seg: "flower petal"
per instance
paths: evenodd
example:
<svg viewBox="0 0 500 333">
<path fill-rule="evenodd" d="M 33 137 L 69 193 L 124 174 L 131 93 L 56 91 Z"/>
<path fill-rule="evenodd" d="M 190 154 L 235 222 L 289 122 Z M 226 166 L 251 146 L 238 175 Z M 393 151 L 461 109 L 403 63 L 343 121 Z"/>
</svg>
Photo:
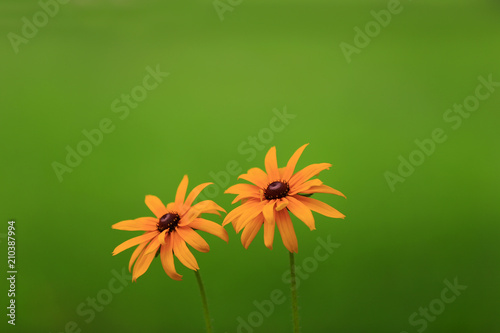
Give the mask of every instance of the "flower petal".
<svg viewBox="0 0 500 333">
<path fill-rule="evenodd" d="M 184 203 L 185 208 L 189 208 L 193 203 L 196 198 L 201 192 L 203 189 L 212 184 L 214 184 L 210 182 L 206 182 L 208 183 L 203 183 L 195 187 L 189 194 L 185 202 Z"/>
<path fill-rule="evenodd" d="M 258 186 L 250 184 L 236 184 L 226 189 L 224 193 L 234 194 L 238 194 L 247 193 L 252 195 L 257 194 L 258 194 L 259 188 Z"/>
<path fill-rule="evenodd" d="M 276 205 L 276 211 L 279 211 L 287 207 L 287 206 L 289 202 L 284 196 L 283 198 L 279 199 L 278 203 Z"/>
<path fill-rule="evenodd" d="M 198 218 L 189 224 L 191 228 L 207 232 L 218 237 L 227 242 L 229 240 L 227 231 L 220 225 L 214 222 L 202 218 Z"/>
<path fill-rule="evenodd" d="M 220 212 L 216 210 L 206 210 L 208 211 L 204 211 L 204 213 L 209 214 L 214 214 L 220 216 L 221 216 Z"/>
<path fill-rule="evenodd" d="M 190 245 L 197 250 L 201 252 L 208 252 L 209 250 L 209 246 L 208 244 L 198 233 L 194 231 L 191 227 L 187 226 L 188 227 L 177 227 L 176 231 L 182 238 L 182 239 Z"/>
<path fill-rule="evenodd" d="M 284 168 L 278 168 L 279 175 L 279 179 L 281 180 L 285 178 L 283 178 L 285 171 L 286 167 L 282 167 Z"/>
<path fill-rule="evenodd" d="M 268 177 L 266 173 L 262 170 L 259 168 L 252 168 L 248 170 L 246 174 L 243 174 L 238 177 L 238 179 L 243 179 L 248 181 L 262 188 L 266 187 L 268 183 Z"/>
<path fill-rule="evenodd" d="M 145 202 L 148 207 L 153 213 L 158 218 L 159 218 L 167 213 L 167 210 L 159 198 L 153 195 L 146 195 Z"/>
<path fill-rule="evenodd" d="M 276 181 L 279 180 L 279 174 L 276 155 L 276 147 L 272 146 L 274 147 L 271 147 L 266 155 L 265 160 L 265 165 L 266 171 L 268 175 L 268 182 Z"/>
<path fill-rule="evenodd" d="M 145 249 L 141 254 L 137 260 L 137 261 L 134 266 L 132 274 L 132 280 L 135 281 L 142 275 L 146 272 L 155 256 L 155 252 L 146 253 Z"/>
<path fill-rule="evenodd" d="M 146 242 L 139 244 L 135 250 L 134 251 L 130 259 L 129 264 L 129 272 L 131 272 L 131 269 L 134 263 L 138 257 L 142 252 L 145 247 L 148 243 Z"/>
<path fill-rule="evenodd" d="M 175 233 L 172 233 L 171 236 L 173 243 L 173 250 L 175 255 L 179 260 L 183 264 L 187 267 L 193 270 L 198 270 L 199 268 L 198 264 L 195 258 L 186 245 L 184 240 L 180 236 Z"/>
<path fill-rule="evenodd" d="M 190 224 L 194 219 L 199 217 L 202 213 L 209 213 L 221 215 L 217 211 L 226 211 L 218 205 L 212 200 L 206 200 L 201 202 L 200 202 L 193 206 L 189 208 L 189 210 L 182 216 L 178 226 L 186 226 Z"/>
<path fill-rule="evenodd" d="M 298 193 L 303 193 L 313 186 L 319 186 L 323 184 L 321 180 L 317 179 L 312 179 L 305 182 L 297 184 L 290 189 L 289 195 L 294 195 Z"/>
<path fill-rule="evenodd" d="M 184 203 L 184 201 L 188 185 L 188 176 L 184 175 L 183 179 L 182 179 L 180 184 L 178 187 L 175 198 L 175 205 L 178 210 L 180 210 Z"/>
<path fill-rule="evenodd" d="M 250 223 L 246 226 L 242 233 L 241 240 L 242 244 L 246 250 L 248 248 L 250 244 L 253 240 L 260 229 L 263 223 L 263 218 L 264 217 L 261 216 Z"/>
<path fill-rule="evenodd" d="M 148 231 L 152 231 L 156 229 L 156 225 L 158 221 L 158 219 L 151 217 L 142 217 L 144 218 L 139 218 L 132 220 L 127 220 L 116 223 L 112 225 L 113 229 L 133 231 L 138 230 Z"/>
<path fill-rule="evenodd" d="M 188 225 L 195 219 L 200 215 L 201 215 L 200 211 L 197 210 L 192 207 L 181 217 L 181 218 L 178 224 L 178 226 L 186 226 Z"/>
<path fill-rule="evenodd" d="M 170 233 L 166 238 L 166 242 L 164 246 L 161 247 L 160 254 L 162 265 L 167 275 L 171 278 L 178 281 L 182 280 L 182 275 L 180 275 L 176 272 L 174 263 L 173 252 L 173 244 Z"/>
<path fill-rule="evenodd" d="M 260 192 L 258 192 L 253 194 L 247 193 L 237 195 L 233 201 L 230 203 L 233 204 L 239 201 L 243 201 L 245 199 L 252 198 L 259 199 L 260 201 L 261 196 Z"/>
<path fill-rule="evenodd" d="M 295 152 L 289 160 L 283 174 L 283 180 L 287 181 L 288 182 L 291 177 L 292 176 L 295 169 L 297 163 L 304 149 L 306 148 L 308 144 L 305 144 L 295 151 Z"/>
<path fill-rule="evenodd" d="M 320 185 L 318 186 L 313 186 L 308 189 L 309 190 L 301 191 L 301 193 L 303 193 L 307 194 L 312 193 L 326 193 L 338 195 L 343 197 L 346 198 L 346 196 L 342 193 L 341 192 L 326 185 Z"/>
<path fill-rule="evenodd" d="M 274 212 L 274 207 L 277 201 L 278 200 L 270 200 L 263 208 L 262 212 L 266 223 L 274 223 L 275 219 Z"/>
<path fill-rule="evenodd" d="M 170 229 L 166 229 L 164 230 L 159 234 L 157 238 L 160 244 L 161 245 L 165 244 L 166 241 L 167 231 Z"/>
<path fill-rule="evenodd" d="M 294 215 L 305 223 L 310 229 L 311 230 L 315 230 L 315 223 L 314 218 L 310 209 L 295 197 L 289 195 L 288 200 L 289 198 L 289 203 L 287 207 Z"/>
<path fill-rule="evenodd" d="M 224 209 L 211 200 L 204 200 L 192 206 L 191 209 L 195 209 L 195 210 L 199 211 L 200 214 L 215 210 L 226 212 Z"/>
<path fill-rule="evenodd" d="M 232 201 L 232 204 L 243 199 L 250 198 L 260 199 L 260 190 L 261 190 L 258 186 L 249 184 L 236 184 L 227 189 L 224 193 L 238 194 L 236 198 Z"/>
<path fill-rule="evenodd" d="M 275 231 L 275 222 L 274 220 L 270 223 L 264 223 L 264 240 L 265 246 L 271 250 L 272 250 L 273 246 L 274 235 Z"/>
<path fill-rule="evenodd" d="M 278 227 L 279 232 L 280 232 L 283 243 L 288 250 L 293 253 L 293 252 L 298 253 L 298 245 L 296 236 L 290 216 L 288 210 L 282 210 L 277 212 L 276 219 L 276 223 Z"/>
<path fill-rule="evenodd" d="M 160 245 L 160 241 L 158 237 L 154 237 L 144 251 L 146 255 L 152 252 L 156 253 Z"/>
<path fill-rule="evenodd" d="M 320 163 L 318 164 L 312 164 L 308 166 L 307 166 L 298 172 L 293 175 L 290 179 L 290 180 L 289 184 L 291 188 L 297 185 L 306 181 L 312 177 L 318 174 L 322 171 L 326 169 L 329 169 L 332 165 L 328 163 Z"/>
<path fill-rule="evenodd" d="M 250 222 L 260 215 L 261 215 L 262 212 L 264 207 L 267 203 L 267 201 L 264 201 L 260 202 L 252 202 L 251 204 L 248 202 L 245 204 L 247 209 L 246 210 L 243 214 L 242 213 L 235 224 L 234 223 L 235 231 L 238 233 Z"/>
<path fill-rule="evenodd" d="M 245 203 L 237 207 L 231 211 L 227 214 L 223 221 L 222 226 L 224 226 L 231 222 L 232 222 L 236 219 L 246 210 L 246 205 L 249 203 Z"/>
<path fill-rule="evenodd" d="M 131 247 L 139 244 L 145 242 L 147 242 L 157 235 L 158 235 L 158 231 L 151 231 L 153 232 L 148 232 L 136 237 L 130 239 L 122 243 L 116 247 L 113 251 L 113 255 L 115 255 Z"/>
<path fill-rule="evenodd" d="M 344 219 L 345 215 L 339 212 L 339 211 L 325 203 L 321 201 L 308 197 L 301 196 L 297 196 L 296 198 L 311 210 L 312 210 L 326 216 L 334 218 L 340 218 Z"/>
</svg>

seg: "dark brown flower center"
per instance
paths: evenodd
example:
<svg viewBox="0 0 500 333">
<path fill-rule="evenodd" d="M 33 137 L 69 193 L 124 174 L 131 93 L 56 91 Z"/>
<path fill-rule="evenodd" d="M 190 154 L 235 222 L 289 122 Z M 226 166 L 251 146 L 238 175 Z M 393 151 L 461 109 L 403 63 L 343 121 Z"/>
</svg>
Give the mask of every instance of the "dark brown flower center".
<svg viewBox="0 0 500 333">
<path fill-rule="evenodd" d="M 167 229 L 168 229 L 168 233 L 174 230 L 177 226 L 180 220 L 180 216 L 176 213 L 167 213 L 160 218 L 157 224 L 157 228 L 159 232 L 161 232 Z"/>
<path fill-rule="evenodd" d="M 289 185 L 285 182 L 279 181 L 275 181 L 268 185 L 267 189 L 265 191 L 264 195 L 267 200 L 278 199 L 287 196 L 287 195 L 289 191 Z"/>
</svg>

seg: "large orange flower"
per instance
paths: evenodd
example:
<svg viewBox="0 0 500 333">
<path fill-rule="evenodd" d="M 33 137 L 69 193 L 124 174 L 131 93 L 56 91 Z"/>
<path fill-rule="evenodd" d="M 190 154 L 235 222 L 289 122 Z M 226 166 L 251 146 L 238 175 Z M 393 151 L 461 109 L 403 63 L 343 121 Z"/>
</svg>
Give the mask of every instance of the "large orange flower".
<svg viewBox="0 0 500 333">
<path fill-rule="evenodd" d="M 182 264 L 193 270 L 199 270 L 197 261 L 186 245 L 187 243 L 198 251 L 209 252 L 209 245 L 195 230 L 205 231 L 219 237 L 228 243 L 228 234 L 222 226 L 216 223 L 199 217 L 203 213 L 220 214 L 219 211 L 226 211 L 213 201 L 207 200 L 192 205 L 197 196 L 204 188 L 213 183 L 204 183 L 199 185 L 192 190 L 185 200 L 188 183 L 188 177 L 184 176 L 176 192 L 175 201 L 165 206 L 160 199 L 152 195 L 147 195 L 145 200 L 146 204 L 156 217 L 145 217 L 132 220 L 127 220 L 114 224 L 112 228 L 122 230 L 143 230 L 144 234 L 128 240 L 115 248 L 112 255 L 115 255 L 133 246 L 138 245 L 133 253 L 129 263 L 129 270 L 134 266 L 132 274 L 133 281 L 146 272 L 159 249 L 162 264 L 166 273 L 174 280 L 181 280 L 182 276 L 176 272 L 174 264 L 174 254 Z"/>
<path fill-rule="evenodd" d="M 344 196 L 341 192 L 323 184 L 319 179 L 310 179 L 332 165 L 327 163 L 312 164 L 295 173 L 294 172 L 297 161 L 305 148 L 307 144 L 299 148 L 289 160 L 287 166 L 283 168 L 278 168 L 276 156 L 276 148 L 272 147 L 268 152 L 265 158 L 265 166 L 266 172 L 258 168 L 252 168 L 246 173 L 238 177 L 255 184 L 238 184 L 231 187 L 224 192 L 238 195 L 232 202 L 242 201 L 241 205 L 230 212 L 224 220 L 223 226 L 232 222 L 237 233 L 243 229 L 241 239 L 243 246 L 247 249 L 263 224 L 264 226 L 264 242 L 266 247 L 272 249 L 276 224 L 285 246 L 291 252 L 298 252 L 297 240 L 289 212 L 291 212 L 308 226 L 311 230 L 315 230 L 315 222 L 311 210 L 332 218 L 344 218 L 344 215 L 332 207 L 320 201 L 300 194 L 310 195 L 314 193 L 329 193 Z"/>
</svg>

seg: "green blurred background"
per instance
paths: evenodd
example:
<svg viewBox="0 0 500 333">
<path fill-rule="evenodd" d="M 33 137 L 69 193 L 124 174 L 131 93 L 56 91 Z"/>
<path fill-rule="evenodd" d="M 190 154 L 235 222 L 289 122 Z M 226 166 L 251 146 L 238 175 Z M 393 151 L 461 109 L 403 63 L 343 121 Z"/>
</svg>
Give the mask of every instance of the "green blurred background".
<svg viewBox="0 0 500 333">
<path fill-rule="evenodd" d="M 0 7 L 1 49 L 1 174 L 2 266 L 5 272 L 7 220 L 17 220 L 17 325 L 0 324 L 15 332 L 204 332 L 204 326 L 195 275 L 177 261 L 177 271 L 185 276 L 181 283 L 168 278 L 157 259 L 143 276 L 109 298 L 109 282 L 127 265 L 132 250 L 111 257 L 112 248 L 138 233 L 112 230 L 110 225 L 122 220 L 151 215 L 144 203 L 146 193 L 170 202 L 184 173 L 190 176 L 190 189 L 219 175 L 221 181 L 212 187 L 213 199 L 228 210 L 234 196 L 221 194 L 227 180 L 220 174 L 232 160 L 242 172 L 263 164 L 266 151 L 276 145 L 281 166 L 301 144 L 310 143 L 299 162 L 299 167 L 318 162 L 332 162 L 333 168 L 321 174 L 321 181 L 346 193 L 348 200 L 331 195 L 316 195 L 348 216 L 342 221 L 315 214 L 317 229 L 311 233 L 303 223 L 293 220 L 299 241 L 298 265 L 312 257 L 321 237 L 342 245 L 300 282 L 299 296 L 302 332 L 500 332 L 500 270 L 498 193 L 500 160 L 498 155 L 500 88 L 491 94 L 455 131 L 442 117 L 446 110 L 475 92 L 479 75 L 500 82 L 500 2 L 483 0 L 439 1 L 401 1 L 402 11 L 347 63 L 339 44 L 354 44 L 355 27 L 361 28 L 374 19 L 369 11 L 386 9 L 389 1 L 234 1 L 221 20 L 211 1 L 168 2 L 147 0 L 76 0 L 60 5 L 59 12 L 15 53 L 7 35 L 12 32 L 21 36 L 24 16 L 30 20 L 41 9 L 37 1 L 2 0 Z M 261 231 L 246 251 L 232 228 L 228 225 L 229 245 L 212 235 L 204 234 L 212 249 L 209 253 L 195 253 L 207 290 L 215 332 L 238 332 L 238 317 L 259 323 L 240 332 L 291 332 L 290 296 L 281 275 L 288 269 L 288 255 L 277 232 L 273 251 L 264 248 Z M 407 158 L 417 147 L 414 141 L 428 139 L 435 128 L 443 128 L 448 139 L 392 192 L 384 175 L 386 171 L 397 173 L 400 155 Z M 65 163 L 67 145 L 73 149 L 107 117 L 115 129 L 59 181 L 52 163 Z M 141 84 L 149 66 L 171 74 L 124 118 L 124 111 L 114 113 L 111 103 Z M 445 279 L 455 279 L 468 288 L 428 324 L 411 325 L 408 317 L 441 296 Z M 287 299 L 259 322 L 255 302 L 267 300 L 274 289 L 283 291 Z M 275 112 L 285 110 L 295 117 L 279 131 L 268 131 Z M 98 296 L 107 303 L 94 311 L 86 302 Z M 2 309 L 8 305 L 6 279 L 1 279 Z M 249 137 L 257 137 L 259 146 L 249 153 Z"/>
</svg>

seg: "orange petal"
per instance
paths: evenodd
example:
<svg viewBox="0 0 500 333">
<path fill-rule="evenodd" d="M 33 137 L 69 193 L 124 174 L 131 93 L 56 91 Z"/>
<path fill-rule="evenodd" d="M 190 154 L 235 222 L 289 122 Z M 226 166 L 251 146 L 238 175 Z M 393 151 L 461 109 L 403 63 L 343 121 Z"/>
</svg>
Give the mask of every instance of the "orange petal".
<svg viewBox="0 0 500 333">
<path fill-rule="evenodd" d="M 174 263 L 173 252 L 173 244 L 170 233 L 166 238 L 166 242 L 164 246 L 161 247 L 160 254 L 162 265 L 167 275 L 171 278 L 178 281 L 182 280 L 182 275 L 180 275 L 176 272 Z"/>
<path fill-rule="evenodd" d="M 155 256 L 155 252 L 148 253 L 147 254 L 145 249 L 139 257 L 136 262 L 133 269 L 132 276 L 133 281 L 136 281 L 138 277 L 142 275 L 146 272 Z"/>
<path fill-rule="evenodd" d="M 154 237 L 144 251 L 146 255 L 147 254 L 152 253 L 152 252 L 156 253 L 160 245 L 160 242 L 158 237 Z"/>
<path fill-rule="evenodd" d="M 216 210 L 206 210 L 208 211 L 204 211 L 204 213 L 209 214 L 214 214 L 220 216 L 221 216 L 220 212 Z"/>
<path fill-rule="evenodd" d="M 291 252 L 298 253 L 298 245 L 296 236 L 290 216 L 287 210 L 282 210 L 277 212 L 276 221 L 283 243 L 287 249 Z"/>
<path fill-rule="evenodd" d="M 276 203 L 277 200 L 270 200 L 263 208 L 262 212 L 266 223 L 274 223 L 275 219 L 274 212 L 274 207 Z"/>
<path fill-rule="evenodd" d="M 323 184 L 321 180 L 317 179 L 313 179 L 302 183 L 299 183 L 292 187 L 290 189 L 289 195 L 293 195 L 299 193 L 303 193 L 313 186 L 319 186 Z"/>
<path fill-rule="evenodd" d="M 207 232 L 216 236 L 227 242 L 228 242 L 228 234 L 226 230 L 220 225 L 214 222 L 202 218 L 198 218 L 189 224 L 191 228 Z"/>
<path fill-rule="evenodd" d="M 272 146 L 266 155 L 265 160 L 265 165 L 266 171 L 268 175 L 268 182 L 276 181 L 279 180 L 279 174 L 276 156 L 276 147 Z"/>
<path fill-rule="evenodd" d="M 276 211 L 279 211 L 287 207 L 287 206 L 289 202 L 284 196 L 283 198 L 279 199 L 279 200 L 276 206 Z"/>
<path fill-rule="evenodd" d="M 289 183 L 290 187 L 293 187 L 297 185 L 306 181 L 312 177 L 318 174 L 322 171 L 331 167 L 331 164 L 327 163 L 321 163 L 317 164 L 312 164 L 308 166 L 307 166 L 292 176 Z"/>
<path fill-rule="evenodd" d="M 307 190 L 300 192 L 303 193 L 307 194 L 312 193 L 326 193 L 338 195 L 343 197 L 346 198 L 346 196 L 342 193 L 341 192 L 326 185 L 321 185 L 317 186 L 313 186 L 311 187 Z"/>
<path fill-rule="evenodd" d="M 148 232 L 144 234 L 130 239 L 122 243 L 116 247 L 113 251 L 113 255 L 115 255 L 131 247 L 139 244 L 145 242 L 147 242 L 157 235 L 158 235 L 158 231 L 151 231 L 153 232 Z"/>
<path fill-rule="evenodd" d="M 237 207 L 231 211 L 227 214 L 223 221 L 222 226 L 224 226 L 233 221 L 237 218 L 245 211 L 247 202 Z"/>
<path fill-rule="evenodd" d="M 243 201 L 246 199 L 250 198 L 259 199 L 260 201 L 261 196 L 260 191 L 251 194 L 252 193 L 246 193 L 237 195 L 237 197 L 230 203 L 233 204 L 239 201 Z"/>
<path fill-rule="evenodd" d="M 263 223 L 263 219 L 264 218 L 260 217 L 247 225 L 244 230 L 241 237 L 241 241 L 246 250 L 248 248 L 250 244 L 253 240 L 260 229 Z"/>
<path fill-rule="evenodd" d="M 262 213 L 264 207 L 267 203 L 267 201 L 264 201 L 260 202 L 251 202 L 253 203 L 248 202 L 245 204 L 246 208 L 246 211 L 242 214 L 240 216 L 237 221 L 238 222 L 234 225 L 236 233 L 239 233 L 246 225 L 257 217 Z"/>
<path fill-rule="evenodd" d="M 175 255 L 179 260 L 183 264 L 187 267 L 193 270 L 198 270 L 199 268 L 198 264 L 195 258 L 186 245 L 184 241 L 180 236 L 173 232 L 171 235 L 173 243 L 173 250 Z"/>
<path fill-rule="evenodd" d="M 253 183 L 254 184 L 262 188 L 264 188 L 268 183 L 268 177 L 266 173 L 262 170 L 259 168 L 252 168 L 247 171 L 247 174 L 243 174 L 238 177 L 238 179 L 243 179 Z"/>
<path fill-rule="evenodd" d="M 175 198 L 175 205 L 178 210 L 183 206 L 186 193 L 188 185 L 188 176 L 184 175 L 183 179 L 182 179 L 180 184 L 178 187 Z"/>
<path fill-rule="evenodd" d="M 249 184 L 237 184 L 232 186 L 225 191 L 225 193 L 238 194 L 238 195 L 232 202 L 232 204 L 243 199 L 250 198 L 260 199 L 260 193 L 261 189 L 257 186 Z"/>
<path fill-rule="evenodd" d="M 214 201 L 210 200 L 205 200 L 198 203 L 191 207 L 191 209 L 194 209 L 200 212 L 200 214 L 203 213 L 205 213 L 209 211 L 216 210 L 224 212 L 226 212 L 223 208 L 216 204 Z"/>
<path fill-rule="evenodd" d="M 192 204 L 196 198 L 201 192 L 201 191 L 209 185 L 214 184 L 210 182 L 206 182 L 208 183 L 204 183 L 197 186 L 190 192 L 185 202 L 184 203 L 185 208 L 189 208 Z"/>
<path fill-rule="evenodd" d="M 164 230 L 159 234 L 157 238 L 160 244 L 161 245 L 165 244 L 166 241 L 167 231 L 170 229 L 166 229 Z"/>
<path fill-rule="evenodd" d="M 288 182 L 291 177 L 292 176 L 299 158 L 300 158 L 301 154 L 308 144 L 305 144 L 295 151 L 295 152 L 289 160 L 287 165 L 284 171 L 282 179 Z"/>
<path fill-rule="evenodd" d="M 182 216 L 178 226 L 186 226 L 190 224 L 194 219 L 199 217 L 202 213 L 209 213 L 221 215 L 217 211 L 226 211 L 210 199 L 200 202 L 193 206 L 189 208 L 189 210 Z"/>
<path fill-rule="evenodd" d="M 235 194 L 240 194 L 245 193 L 252 194 L 258 194 L 259 188 L 258 186 L 250 184 L 236 184 L 226 189 L 224 193 Z"/>
<path fill-rule="evenodd" d="M 345 215 L 339 212 L 339 211 L 332 207 L 327 204 L 315 199 L 307 197 L 301 196 L 297 196 L 297 199 L 310 209 L 323 215 L 334 218 L 343 218 L 346 216 Z"/>
<path fill-rule="evenodd" d="M 129 273 L 135 261 L 142 252 L 145 247 L 148 243 L 146 242 L 139 244 L 137 248 L 134 251 L 130 259 L 129 264 Z"/>
<path fill-rule="evenodd" d="M 283 177 L 286 167 L 282 167 L 284 168 L 278 168 L 279 174 L 279 178 L 280 180 L 284 178 Z"/>
<path fill-rule="evenodd" d="M 294 215 L 305 223 L 310 229 L 311 230 L 315 230 L 315 223 L 314 218 L 310 209 L 295 197 L 289 195 L 288 200 L 289 198 L 289 203 L 287 207 Z"/>
<path fill-rule="evenodd" d="M 153 195 L 146 195 L 145 202 L 149 209 L 154 213 L 157 218 L 159 218 L 167 213 L 167 210 L 159 198 Z"/>
<path fill-rule="evenodd" d="M 264 240 L 265 246 L 271 250 L 272 250 L 273 246 L 274 235 L 275 231 L 275 222 L 273 219 L 272 223 L 264 223 Z"/>
<path fill-rule="evenodd" d="M 190 227 L 188 226 L 186 227 L 177 227 L 176 231 L 182 238 L 182 239 L 190 245 L 197 250 L 201 252 L 208 252 L 209 250 L 209 246 L 207 242 L 197 233 Z"/>
<path fill-rule="evenodd" d="M 188 225 L 195 219 L 200 215 L 201 215 L 200 211 L 197 210 L 192 207 L 181 217 L 181 218 L 178 224 L 178 226 L 186 226 Z"/>
<path fill-rule="evenodd" d="M 139 218 L 132 220 L 127 220 L 116 223 L 112 225 L 113 229 L 133 231 L 138 230 L 148 231 L 152 231 L 156 229 L 156 225 L 158 221 L 158 219 L 150 217 L 142 217 L 144 218 Z"/>
</svg>

